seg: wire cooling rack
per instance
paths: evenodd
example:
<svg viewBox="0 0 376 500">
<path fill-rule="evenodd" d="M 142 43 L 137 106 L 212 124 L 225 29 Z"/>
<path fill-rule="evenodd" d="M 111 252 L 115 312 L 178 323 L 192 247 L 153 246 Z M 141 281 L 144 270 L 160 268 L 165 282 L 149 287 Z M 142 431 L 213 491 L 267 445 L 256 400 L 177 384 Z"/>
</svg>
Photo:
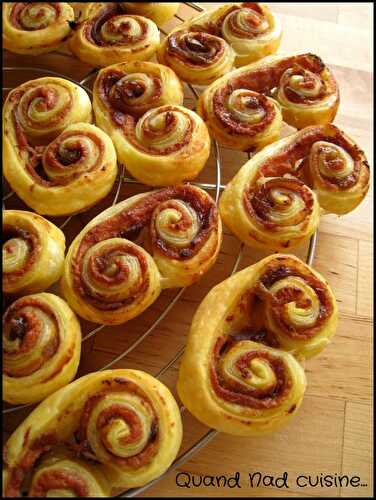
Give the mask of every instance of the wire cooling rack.
<svg viewBox="0 0 376 500">
<path fill-rule="evenodd" d="M 134 497 L 144 492 L 187 461 L 196 453 L 204 447 L 217 435 L 218 431 L 212 429 L 207 432 L 189 448 L 177 457 L 164 474 L 143 486 L 129 489 L 117 497 Z M 181 288 L 173 297 L 170 302 L 146 330 L 122 352 L 105 365 L 99 368 L 98 371 L 108 369 L 126 357 L 140 345 L 156 328 L 160 324 L 183 295 L 185 288 Z M 18 67 L 12 66 L 3 67 L 4 73 L 20 71 L 39 73 L 43 76 L 50 75 L 67 79 L 80 86 L 92 96 L 92 91 L 88 85 L 95 79 L 98 69 L 93 69 L 79 81 L 59 72 L 49 69 L 27 66 Z M 213 146 L 215 162 L 215 183 L 194 182 L 190 183 L 214 194 L 215 201 L 218 203 L 220 192 L 226 187 L 221 182 L 221 172 L 222 168 L 221 149 L 217 142 L 213 140 Z M 144 186 L 139 181 L 127 175 L 126 166 L 121 165 L 119 174 L 113 189 L 112 205 L 116 204 L 119 198 L 121 187 L 125 184 L 134 184 Z M 154 376 L 159 379 L 179 360 L 184 351 L 184 345 L 176 353 Z M 312 265 L 315 255 L 318 236 L 317 231 L 310 240 L 306 257 L 307 264 Z M 241 244 L 239 251 L 235 259 L 230 275 L 234 274 L 239 267 L 243 254 L 244 244 Z M 34 406 L 36 404 L 25 404 L 2 409 L 3 415 L 11 413 Z M 83 343 L 105 328 L 105 325 L 101 325 L 88 332 L 82 339 Z M 190 84 L 186 84 L 196 101 L 201 91 Z M 205 11 L 202 7 L 192 2 L 183 2 L 189 7 L 198 12 Z M 2 197 L 3 209 L 5 209 L 5 202 L 15 195 L 12 190 Z M 62 229 L 67 226 L 74 216 L 68 216 L 58 225 Z M 73 58 L 70 54 L 63 52 L 59 52 L 59 56 Z M 186 20 L 175 13 L 175 18 L 182 22 Z M 13 87 L 3 87 L 3 91 L 11 91 Z M 181 405 L 180 412 L 184 415 L 185 407 Z M 167 35 L 161 28 L 162 34 Z"/>
</svg>

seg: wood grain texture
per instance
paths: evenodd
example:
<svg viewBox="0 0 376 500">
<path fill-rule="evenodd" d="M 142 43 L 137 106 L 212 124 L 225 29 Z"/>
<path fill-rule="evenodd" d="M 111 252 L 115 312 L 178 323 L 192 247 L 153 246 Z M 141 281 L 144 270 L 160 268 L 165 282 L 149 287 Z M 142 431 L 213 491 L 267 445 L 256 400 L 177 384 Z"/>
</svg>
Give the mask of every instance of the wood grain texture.
<svg viewBox="0 0 376 500">
<path fill-rule="evenodd" d="M 256 439 L 237 438 L 221 434 L 176 472 L 172 472 L 141 496 L 270 496 L 369 496 L 373 493 L 372 474 L 373 461 L 371 419 L 372 391 L 373 262 L 372 257 L 373 229 L 372 218 L 373 190 L 353 213 L 341 217 L 326 215 L 321 219 L 318 247 L 314 265 L 329 281 L 338 300 L 340 315 L 338 332 L 330 346 L 316 358 L 306 363 L 308 389 L 299 414 L 288 426 L 276 434 Z M 330 66 L 338 81 L 341 93 L 341 105 L 335 122 L 359 143 L 373 166 L 372 119 L 373 93 L 372 57 L 373 7 L 372 3 L 270 3 L 270 7 L 280 16 L 284 32 L 280 52 L 293 53 L 308 51 L 321 56 Z M 180 300 L 142 343 L 114 366 L 138 368 L 156 374 L 184 345 L 192 317 L 200 301 L 212 287 L 230 274 L 240 247 L 239 241 L 226 230 L 223 246 L 217 263 L 201 282 L 185 290 Z M 142 316 L 124 325 L 105 329 L 84 343 L 79 375 L 98 369 L 131 346 L 164 311 L 178 291 L 165 292 Z M 75 59 L 69 59 L 69 68 L 66 56 L 54 54 L 39 56 L 35 62 L 28 57 L 5 53 L 5 66 L 36 66 L 54 70 L 80 80 L 91 68 Z M 211 487 L 181 488 L 176 485 L 176 473 L 183 472 L 199 475 L 233 475 L 238 470 L 240 474 L 242 488 L 217 488 Z M 296 477 L 302 475 L 343 474 L 361 477 L 360 488 L 296 486 Z M 225 184 L 246 160 L 246 154 L 222 149 L 221 156 L 223 165 L 221 182 Z M 257 471 L 278 476 L 287 471 L 289 488 L 249 485 L 248 474 Z M 110 196 L 95 208 L 72 219 L 65 228 L 68 243 L 91 218 L 110 204 Z M 183 451 L 187 449 L 208 430 L 185 411 Z M 5 86 L 11 87 L 31 78 L 43 76 L 35 72 L 5 73 Z M 28 409 L 7 416 L 4 420 L 5 437 L 24 418 Z M 198 180 L 212 183 L 215 178 L 215 159 L 213 155 Z M 245 249 L 240 269 L 265 256 L 264 252 Z M 179 362 L 160 378 L 174 390 Z M 143 190 L 141 186 L 126 184 L 121 189 L 120 200 Z M 191 17 L 195 11 L 182 4 L 177 14 L 184 19 Z M 7 208 L 25 207 L 15 196 L 6 201 Z M 187 88 L 185 104 L 193 109 L 195 101 Z M 293 252 L 303 258 L 307 251 L 307 244 Z M 90 331 L 94 325 L 82 321 L 84 332 Z M 163 27 L 167 31 L 177 24 L 176 18 Z M 210 9 L 220 4 L 201 4 Z M 286 126 L 284 134 L 292 131 Z"/>
</svg>

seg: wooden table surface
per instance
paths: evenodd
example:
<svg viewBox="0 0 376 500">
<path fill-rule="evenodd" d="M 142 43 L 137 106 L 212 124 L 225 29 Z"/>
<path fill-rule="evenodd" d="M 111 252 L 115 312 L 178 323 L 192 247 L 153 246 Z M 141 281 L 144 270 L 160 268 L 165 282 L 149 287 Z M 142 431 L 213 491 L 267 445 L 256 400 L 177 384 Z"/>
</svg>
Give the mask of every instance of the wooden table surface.
<svg viewBox="0 0 376 500">
<path fill-rule="evenodd" d="M 189 461 L 145 492 L 144 496 L 367 496 L 373 493 L 372 476 L 371 416 L 372 400 L 372 279 L 373 271 L 372 252 L 373 230 L 371 209 L 374 195 L 370 192 L 361 205 L 352 213 L 341 218 L 331 215 L 322 216 L 314 267 L 328 279 L 338 300 L 340 316 L 338 331 L 332 343 L 317 357 L 306 363 L 308 388 L 299 413 L 288 425 L 276 434 L 260 438 L 248 439 L 220 434 Z M 269 5 L 281 18 L 284 33 L 280 51 L 286 53 L 311 52 L 320 56 L 332 69 L 338 81 L 341 94 L 341 103 L 335 123 L 357 141 L 373 166 L 372 121 L 372 46 L 371 42 L 373 5 L 369 3 L 278 3 Z M 181 298 L 145 340 L 115 366 L 142 369 L 154 375 L 184 345 L 193 313 L 210 288 L 230 274 L 240 247 L 239 241 L 226 230 L 223 247 L 217 263 L 201 282 L 185 290 Z M 166 291 L 155 304 L 140 317 L 122 326 L 106 328 L 85 343 L 79 375 L 98 369 L 132 344 L 161 315 L 177 291 Z M 57 70 L 78 80 L 91 69 L 86 65 L 62 55 L 51 54 L 35 59 L 5 53 L 5 66 L 35 66 Z M 232 475 L 239 471 L 241 488 L 217 487 L 180 487 L 176 485 L 176 476 L 180 471 L 196 476 Z M 313 480 L 325 474 L 359 476 L 361 485 L 357 488 L 308 486 L 298 487 L 295 479 L 300 475 L 311 476 Z M 226 183 L 246 160 L 245 154 L 222 149 L 222 183 Z M 184 411 L 184 438 L 182 450 L 186 450 L 208 429 Z M 285 471 L 288 475 L 288 488 L 271 486 L 250 487 L 247 474 L 254 472 L 280 477 Z M 96 208 L 71 220 L 65 229 L 68 243 L 87 222 L 112 201 L 108 199 Z M 31 77 L 29 72 L 5 73 L 5 86 L 11 86 L 42 75 L 36 71 Z M 4 420 L 6 435 L 26 416 L 27 410 L 11 413 Z M 240 269 L 256 261 L 266 253 L 246 248 L 240 262 Z M 214 158 L 212 157 L 198 180 L 205 182 L 215 182 Z M 174 390 L 179 360 L 160 378 Z M 140 186 L 125 184 L 121 190 L 120 200 L 146 189 Z M 192 17 L 194 10 L 182 4 L 178 13 L 182 18 Z M 6 203 L 7 208 L 26 207 L 13 196 Z M 306 245 L 293 252 L 304 258 L 308 249 Z M 194 101 L 188 89 L 186 105 L 193 108 Z M 83 322 L 83 331 L 88 332 L 94 326 Z M 166 31 L 176 24 L 175 20 L 167 23 Z M 201 4 L 210 9 L 217 4 Z M 286 127 L 285 134 L 292 131 Z"/>
</svg>

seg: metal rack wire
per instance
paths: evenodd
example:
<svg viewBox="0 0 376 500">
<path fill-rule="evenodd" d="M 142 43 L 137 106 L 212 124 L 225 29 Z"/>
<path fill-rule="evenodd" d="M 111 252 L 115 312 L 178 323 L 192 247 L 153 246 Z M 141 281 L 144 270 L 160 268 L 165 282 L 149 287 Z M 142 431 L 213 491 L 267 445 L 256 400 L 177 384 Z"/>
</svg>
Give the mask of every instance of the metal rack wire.
<svg viewBox="0 0 376 500">
<path fill-rule="evenodd" d="M 207 432 L 193 445 L 176 459 L 165 473 L 142 487 L 133 488 L 117 496 L 122 497 L 134 497 L 144 492 L 163 478 L 190 459 L 193 455 L 204 447 L 217 435 L 218 431 L 212 429 Z M 147 329 L 129 346 L 121 353 L 99 369 L 101 371 L 110 368 L 128 355 L 144 341 L 164 319 L 183 295 L 185 288 L 181 288 L 175 295 L 167 306 Z M 214 191 L 216 204 L 218 203 L 220 192 L 226 187 L 221 182 L 221 151 L 217 142 L 213 140 L 213 145 L 216 169 L 216 179 L 214 183 L 191 182 L 190 183 L 208 191 Z M 87 85 L 96 75 L 99 70 L 92 70 L 84 77 L 79 82 L 67 76 L 49 69 L 34 67 L 3 67 L 4 71 L 16 71 L 20 70 L 38 72 L 67 79 L 80 86 L 91 95 L 91 90 Z M 113 206 L 118 200 L 123 183 L 143 185 L 138 181 L 126 175 L 126 168 L 122 166 L 114 189 Z M 159 379 L 177 362 L 184 352 L 184 347 L 181 347 L 169 362 L 158 371 L 154 376 Z M 316 232 L 310 240 L 306 261 L 310 266 L 314 259 L 318 236 Z M 25 404 L 3 409 L 1 413 L 6 414 L 34 406 L 34 404 Z M 244 244 L 241 244 L 240 249 L 232 269 L 231 275 L 235 273 L 239 267 L 243 254 Z M 82 342 L 87 341 L 103 329 L 106 325 L 100 325 L 89 332 L 82 338 Z M 185 1 L 186 5 L 199 12 L 205 10 L 195 3 Z M 199 97 L 198 91 L 191 85 L 187 84 L 195 100 Z M 12 190 L 2 198 L 4 209 L 4 202 L 16 194 Z M 74 216 L 69 216 L 58 226 L 63 229 Z M 174 16 L 180 21 L 185 21 L 179 15 Z M 59 52 L 60 55 L 72 57 L 68 54 Z M 184 406 L 180 408 L 181 414 L 185 410 Z M 6 87 L 2 90 L 11 90 L 12 87 Z"/>
</svg>

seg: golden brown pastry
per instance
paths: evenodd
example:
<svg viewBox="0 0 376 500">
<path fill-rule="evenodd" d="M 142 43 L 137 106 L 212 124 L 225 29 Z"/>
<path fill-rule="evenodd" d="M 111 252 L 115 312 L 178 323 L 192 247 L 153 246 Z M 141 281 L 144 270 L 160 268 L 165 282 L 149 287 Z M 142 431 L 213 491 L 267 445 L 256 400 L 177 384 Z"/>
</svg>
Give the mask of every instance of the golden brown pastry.
<svg viewBox="0 0 376 500">
<path fill-rule="evenodd" d="M 10 92 L 4 104 L 3 145 L 4 175 L 13 189 L 24 202 L 39 213 L 50 215 L 69 215 L 89 208 L 107 195 L 111 190 L 117 174 L 117 166 L 116 153 L 111 140 L 101 129 L 88 123 L 92 117 L 91 103 L 87 94 L 81 87 L 65 79 L 52 77 L 45 77 L 26 82 Z"/>
<path fill-rule="evenodd" d="M 154 302 L 163 288 L 188 286 L 198 280 L 214 264 L 220 248 L 222 233 L 221 224 L 214 201 L 204 190 L 188 185 L 173 187 L 136 195 L 106 210 L 92 220 L 73 241 L 67 254 L 62 282 L 62 291 L 70 306 L 82 317 L 91 321 L 104 324 L 120 324 L 138 315 Z M 144 244 L 146 251 L 139 245 Z"/>
<path fill-rule="evenodd" d="M 329 123 L 335 118 L 339 103 L 339 94 L 337 84 L 333 76 L 320 58 L 311 54 L 303 54 L 294 56 L 269 56 L 259 61 L 229 73 L 211 84 L 200 96 L 197 109 L 207 125 L 211 136 L 227 147 L 244 151 L 256 151 L 279 138 L 282 119 L 290 125 L 300 129 L 309 125 Z"/>
<path fill-rule="evenodd" d="M 273 432 L 286 423 L 297 411 L 302 400 L 306 386 L 306 378 L 302 367 L 296 358 L 308 358 L 320 352 L 329 342 L 336 330 L 338 314 L 335 298 L 328 284 L 321 275 L 293 255 L 272 255 L 237 273 L 214 287 L 202 301 L 193 319 L 187 345 L 180 368 L 177 387 L 178 393 L 183 403 L 194 416 L 204 423 L 220 431 L 235 435 L 250 436 Z"/>
<path fill-rule="evenodd" d="M 186 180 L 191 180 L 197 176 L 206 163 L 210 154 L 210 138 L 206 127 L 201 118 L 194 112 L 181 106 L 183 102 L 183 90 L 180 82 L 171 69 L 158 64 L 147 62 L 134 62 L 110 66 L 100 71 L 94 86 L 93 106 L 97 124 L 111 136 L 117 151 L 119 162 L 125 165 L 132 175 L 145 184 L 156 186 L 174 185 Z"/>
<path fill-rule="evenodd" d="M 84 497 L 110 497 L 110 486 L 105 477 L 97 467 L 88 461 L 81 460 L 75 457 L 74 453 L 70 453 L 66 450 L 61 450 L 55 456 L 55 452 L 41 461 L 33 474 L 31 484 L 27 496 L 40 498 L 47 497 L 73 497 L 77 498 Z"/>
<path fill-rule="evenodd" d="M 9 403 L 16 404 L 34 403 L 38 402 L 73 380 L 76 374 L 80 358 L 81 344 L 81 332 L 80 325 L 74 313 L 61 297 L 48 293 L 41 293 L 23 297 L 12 303 L 3 316 L 3 399 Z"/>
<path fill-rule="evenodd" d="M 320 206 L 325 210 L 340 215 L 352 211 L 362 200 L 369 189 L 369 166 L 364 154 L 348 136 L 331 123 L 326 125 L 308 127 L 266 147 L 247 162 L 243 166 L 226 187 L 220 199 L 220 211 L 223 221 L 236 236 L 247 245 L 276 250 L 281 250 L 295 246 L 301 243 L 314 233 L 319 224 Z"/>
<path fill-rule="evenodd" d="M 111 3 L 93 3 L 88 14 L 88 18 L 78 25 L 74 34 L 69 41 L 69 47 L 73 54 L 83 61 L 96 67 L 104 67 L 109 65 L 126 61 L 147 60 L 151 58 L 159 45 L 160 39 L 159 31 L 155 23 L 149 19 L 135 15 L 128 15 L 124 13 L 119 3 L 113 2 Z"/>
<path fill-rule="evenodd" d="M 228 3 L 212 11 L 204 13 L 178 26 L 163 40 L 157 54 L 160 62 L 172 67 L 179 77 L 188 82 L 205 85 L 211 83 L 231 70 L 233 66 L 243 66 L 275 52 L 279 46 L 281 35 L 281 25 L 266 5 L 255 3 Z"/>
<path fill-rule="evenodd" d="M 2 284 L 4 293 L 18 295 L 43 291 L 59 279 L 63 271 L 65 247 L 65 238 L 63 232 L 52 223 L 35 213 L 18 210 L 4 210 L 3 215 L 3 255 L 2 259 L 3 273 L 3 280 Z"/>
<path fill-rule="evenodd" d="M 70 23 L 74 22 L 74 12 L 69 3 L 59 2 L 54 3 L 32 2 L 8 2 L 3 4 L 3 46 L 10 51 L 21 54 L 37 55 L 49 52 L 55 50 L 67 40 L 71 33 L 71 28 Z"/>
<path fill-rule="evenodd" d="M 68 467 L 65 473 L 67 481 L 68 493 L 73 491 L 73 496 L 81 496 L 82 490 L 76 491 L 77 482 L 84 488 L 91 488 L 103 475 L 108 483 L 100 483 L 102 489 L 110 485 L 110 495 L 115 495 L 128 488 L 142 486 L 165 472 L 175 458 L 181 445 L 182 427 L 179 409 L 170 391 L 158 380 L 140 370 L 118 369 L 92 373 L 80 378 L 48 397 L 24 420 L 7 441 L 4 452 L 4 496 L 20 496 L 25 486 L 25 476 L 31 472 L 37 459 L 45 457 L 48 451 L 50 457 L 61 458 L 59 447 L 65 444 L 74 450 L 76 456 L 85 463 L 85 469 L 78 463 L 62 464 L 58 462 L 55 467 Z M 54 474 L 42 466 L 42 476 L 35 474 L 31 491 L 38 487 L 38 477 L 41 481 L 38 493 L 46 491 L 50 480 L 60 478 L 61 474 Z M 66 489 L 58 481 L 55 485 L 57 490 Z M 43 471 L 47 475 L 43 480 Z"/>
<path fill-rule="evenodd" d="M 176 13 L 179 7 L 180 3 L 168 2 L 121 2 L 120 4 L 126 13 L 140 15 L 148 18 L 155 22 L 159 26 L 163 25 L 173 17 Z"/>
</svg>

